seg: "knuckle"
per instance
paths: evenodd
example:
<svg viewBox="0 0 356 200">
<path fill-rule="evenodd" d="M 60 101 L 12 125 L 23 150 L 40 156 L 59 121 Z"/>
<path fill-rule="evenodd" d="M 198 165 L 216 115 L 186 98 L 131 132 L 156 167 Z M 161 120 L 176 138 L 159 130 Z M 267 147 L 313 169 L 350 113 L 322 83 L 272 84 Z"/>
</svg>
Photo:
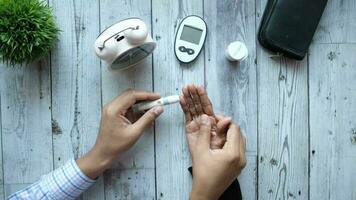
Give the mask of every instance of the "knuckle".
<svg viewBox="0 0 356 200">
<path fill-rule="evenodd" d="M 110 104 L 108 104 L 104 106 L 103 111 L 102 111 L 104 115 L 109 116 L 115 115 L 114 114 L 114 109 L 112 105 Z"/>
<path fill-rule="evenodd" d="M 238 158 L 236 155 L 237 154 L 231 154 L 227 157 L 229 158 L 227 159 L 229 163 L 234 165 L 238 162 L 236 162 Z"/>
<path fill-rule="evenodd" d="M 241 160 L 240 167 L 241 165 L 241 169 L 245 168 L 247 164 L 247 162 L 246 158 L 244 158 Z"/>
<path fill-rule="evenodd" d="M 240 154 L 234 154 L 232 157 L 233 161 L 238 163 L 239 161 L 240 163 L 241 158 Z"/>
<path fill-rule="evenodd" d="M 122 93 L 127 94 L 132 94 L 134 91 L 134 89 L 132 88 L 128 88 Z"/>
<path fill-rule="evenodd" d="M 235 165 L 236 165 L 240 166 L 244 164 L 244 162 L 246 162 L 245 158 L 244 157 L 244 156 L 237 152 L 235 152 L 231 154 L 230 159 L 229 161 Z"/>
</svg>

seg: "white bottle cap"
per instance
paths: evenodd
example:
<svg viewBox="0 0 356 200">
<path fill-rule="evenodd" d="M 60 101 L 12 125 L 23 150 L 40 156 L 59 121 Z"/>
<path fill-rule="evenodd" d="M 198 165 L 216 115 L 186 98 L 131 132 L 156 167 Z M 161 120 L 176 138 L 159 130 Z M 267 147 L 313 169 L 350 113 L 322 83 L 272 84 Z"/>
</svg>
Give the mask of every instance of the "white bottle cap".
<svg viewBox="0 0 356 200">
<path fill-rule="evenodd" d="M 227 48 L 225 52 L 226 58 L 231 61 L 241 61 L 245 60 L 248 56 L 248 52 L 247 48 L 245 44 L 239 41 L 235 41 L 235 42 L 230 43 Z"/>
</svg>

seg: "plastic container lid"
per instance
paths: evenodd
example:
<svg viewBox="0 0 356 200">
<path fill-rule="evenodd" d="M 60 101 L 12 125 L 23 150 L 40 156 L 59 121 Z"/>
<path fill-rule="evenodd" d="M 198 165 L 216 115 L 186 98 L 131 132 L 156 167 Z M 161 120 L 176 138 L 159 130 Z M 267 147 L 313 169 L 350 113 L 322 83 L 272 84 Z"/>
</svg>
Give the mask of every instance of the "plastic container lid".
<svg viewBox="0 0 356 200">
<path fill-rule="evenodd" d="M 225 52 L 226 58 L 231 61 L 241 61 L 245 60 L 248 56 L 248 51 L 246 46 L 243 42 L 237 41 L 230 43 L 227 48 Z"/>
</svg>

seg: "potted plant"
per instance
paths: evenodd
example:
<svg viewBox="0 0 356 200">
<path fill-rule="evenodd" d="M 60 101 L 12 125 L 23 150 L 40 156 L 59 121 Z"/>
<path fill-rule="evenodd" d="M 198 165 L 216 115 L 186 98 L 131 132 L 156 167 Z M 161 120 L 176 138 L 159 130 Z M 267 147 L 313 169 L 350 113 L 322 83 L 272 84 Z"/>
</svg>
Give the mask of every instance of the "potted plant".
<svg viewBox="0 0 356 200">
<path fill-rule="evenodd" d="M 11 65 L 32 62 L 46 57 L 58 38 L 59 30 L 57 26 L 51 9 L 45 2 L 38 0 L 0 0 L 0 56 L 3 61 L 4 62 Z"/>
</svg>

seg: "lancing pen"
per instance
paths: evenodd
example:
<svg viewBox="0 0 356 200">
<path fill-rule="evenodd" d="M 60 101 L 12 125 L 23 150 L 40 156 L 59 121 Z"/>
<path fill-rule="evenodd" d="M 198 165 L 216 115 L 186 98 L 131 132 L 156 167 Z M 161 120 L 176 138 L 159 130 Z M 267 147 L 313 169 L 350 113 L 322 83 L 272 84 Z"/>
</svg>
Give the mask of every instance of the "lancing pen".
<svg viewBox="0 0 356 200">
<path fill-rule="evenodd" d="M 132 111 L 135 112 L 140 112 L 151 109 L 152 108 L 158 106 L 162 106 L 176 103 L 180 101 L 179 99 L 179 95 L 171 95 L 173 96 L 169 96 L 161 98 L 160 99 L 148 102 L 144 102 L 135 104 L 132 106 Z"/>
</svg>

